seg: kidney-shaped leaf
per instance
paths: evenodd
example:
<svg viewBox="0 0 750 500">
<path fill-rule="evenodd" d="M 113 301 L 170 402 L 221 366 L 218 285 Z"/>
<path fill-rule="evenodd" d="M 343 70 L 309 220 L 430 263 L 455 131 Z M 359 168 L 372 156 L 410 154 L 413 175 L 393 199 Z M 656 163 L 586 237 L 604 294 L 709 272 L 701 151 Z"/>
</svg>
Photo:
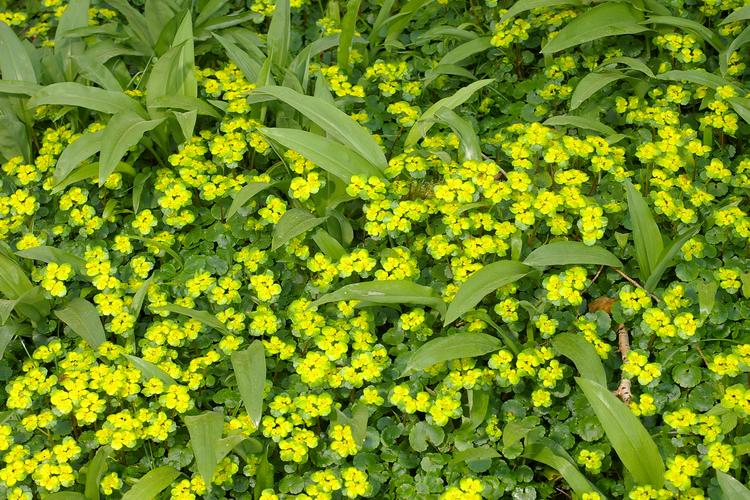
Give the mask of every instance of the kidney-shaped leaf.
<svg viewBox="0 0 750 500">
<path fill-rule="evenodd" d="M 499 350 L 504 345 L 500 339 L 484 333 L 459 333 L 430 340 L 415 351 L 407 362 L 406 367 L 401 376 L 406 376 L 417 371 L 422 370 L 435 364 L 455 359 L 477 357 Z"/>
</svg>

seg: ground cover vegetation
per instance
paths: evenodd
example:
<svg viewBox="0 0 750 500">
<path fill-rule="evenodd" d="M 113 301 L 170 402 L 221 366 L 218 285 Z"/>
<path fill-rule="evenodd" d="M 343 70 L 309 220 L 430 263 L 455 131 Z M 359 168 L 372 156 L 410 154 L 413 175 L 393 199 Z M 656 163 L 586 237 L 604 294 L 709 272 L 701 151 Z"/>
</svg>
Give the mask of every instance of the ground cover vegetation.
<svg viewBox="0 0 750 500">
<path fill-rule="evenodd" d="M 0 1 L 0 382 L 0 497 L 10 499 L 191 498 L 314 499 L 351 498 L 492 499 L 578 498 L 585 499 L 749 498 L 750 408 L 750 201 L 748 54 L 750 8 L 741 0 L 600 1 L 272 0 Z"/>
</svg>

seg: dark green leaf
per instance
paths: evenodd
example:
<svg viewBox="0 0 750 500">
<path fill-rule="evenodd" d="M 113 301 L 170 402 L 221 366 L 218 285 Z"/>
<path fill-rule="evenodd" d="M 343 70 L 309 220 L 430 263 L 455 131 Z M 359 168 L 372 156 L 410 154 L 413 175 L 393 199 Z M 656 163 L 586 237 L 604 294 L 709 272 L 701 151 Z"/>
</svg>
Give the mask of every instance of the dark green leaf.
<svg viewBox="0 0 750 500">
<path fill-rule="evenodd" d="M 256 340 L 245 350 L 232 352 L 231 361 L 240 394 L 248 414 L 254 425 L 258 427 L 262 414 L 264 387 L 266 376 L 266 362 L 262 341 Z"/>
</svg>

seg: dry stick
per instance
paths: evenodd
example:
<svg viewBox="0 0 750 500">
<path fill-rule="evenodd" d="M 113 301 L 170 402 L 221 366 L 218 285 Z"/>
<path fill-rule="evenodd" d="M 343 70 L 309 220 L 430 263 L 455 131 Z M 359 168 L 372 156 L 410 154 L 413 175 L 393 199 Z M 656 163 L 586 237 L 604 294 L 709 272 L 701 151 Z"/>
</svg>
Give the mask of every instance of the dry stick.
<svg viewBox="0 0 750 500">
<path fill-rule="evenodd" d="M 659 303 L 659 298 L 647 290 L 639 283 L 619 269 L 617 268 L 611 268 L 616 272 L 624 278 L 633 285 L 644 290 L 652 298 L 653 298 L 656 303 Z"/>
<path fill-rule="evenodd" d="M 629 363 L 627 355 L 630 350 L 629 334 L 624 324 L 619 324 L 617 329 L 618 337 L 619 350 L 622 359 L 623 365 Z M 617 389 L 614 394 L 619 397 L 629 407 L 632 395 L 631 390 L 631 380 L 623 376 Z"/>
</svg>

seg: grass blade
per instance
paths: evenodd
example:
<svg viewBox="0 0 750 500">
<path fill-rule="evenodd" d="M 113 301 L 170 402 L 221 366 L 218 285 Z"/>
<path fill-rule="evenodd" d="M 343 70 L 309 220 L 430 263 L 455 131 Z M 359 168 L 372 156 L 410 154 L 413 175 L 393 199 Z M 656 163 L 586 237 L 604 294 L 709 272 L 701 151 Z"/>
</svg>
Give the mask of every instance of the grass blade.
<svg viewBox="0 0 750 500">
<path fill-rule="evenodd" d="M 657 446 L 645 428 L 634 414 L 615 396 L 605 387 L 589 379 L 577 377 L 576 381 L 583 392 L 596 415 L 616 453 L 637 484 L 648 484 L 659 489 L 664 484 L 664 465 Z"/>
<path fill-rule="evenodd" d="M 495 337 L 482 333 L 460 333 L 433 339 L 427 342 L 414 352 L 407 362 L 405 369 L 400 378 L 429 367 L 435 364 L 455 359 L 475 357 L 480 356 L 499 350 L 504 344 Z"/>
<path fill-rule="evenodd" d="M 264 386 L 266 378 L 266 364 L 264 348 L 261 341 L 255 340 L 246 350 L 232 352 L 231 361 L 240 394 L 248 415 L 255 426 L 258 427 L 262 414 Z"/>
<path fill-rule="evenodd" d="M 504 260 L 489 264 L 474 273 L 462 284 L 453 300 L 449 305 L 445 317 L 444 326 L 448 325 L 473 308 L 487 295 L 502 286 L 514 282 L 528 274 L 533 268 L 518 262 Z"/>
<path fill-rule="evenodd" d="M 106 341 L 106 336 L 96 307 L 85 299 L 75 298 L 68 303 L 66 307 L 55 311 L 55 315 L 62 321 L 75 333 L 82 338 L 92 347 L 96 349 Z"/>
</svg>

